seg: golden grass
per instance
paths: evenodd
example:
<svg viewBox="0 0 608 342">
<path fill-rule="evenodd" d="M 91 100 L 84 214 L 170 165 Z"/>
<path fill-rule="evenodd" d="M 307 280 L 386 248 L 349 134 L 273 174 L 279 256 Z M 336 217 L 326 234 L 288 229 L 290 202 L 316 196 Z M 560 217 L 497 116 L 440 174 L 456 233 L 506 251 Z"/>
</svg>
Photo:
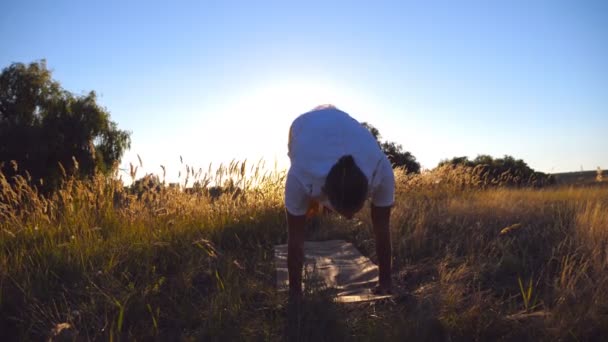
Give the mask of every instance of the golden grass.
<svg viewBox="0 0 608 342">
<path fill-rule="evenodd" d="M 308 298 L 295 326 L 289 321 L 285 298 L 274 291 L 272 245 L 286 242 L 282 200 L 284 172 L 263 172 L 263 165 L 232 162 L 211 175 L 186 167 L 181 187 L 143 187 L 136 191 L 125 189 L 119 180 L 98 176 L 86 182 L 66 177 L 60 190 L 48 198 L 40 197 L 25 176 L 9 180 L 0 174 L 0 336 L 1 340 L 40 339 L 67 332 L 79 340 L 140 339 L 227 340 L 232 339 L 278 340 L 290 337 L 302 340 L 446 340 L 530 339 L 593 340 L 608 333 L 608 188 L 506 188 L 494 183 L 490 187 L 468 170 L 446 167 L 414 177 L 397 172 L 397 199 L 392 218 L 392 230 L 396 299 L 387 302 L 342 306 L 319 294 Z M 363 252 L 374 258 L 374 241 L 368 212 L 362 212 L 357 221 L 351 223 L 330 215 L 307 232 L 310 239 L 343 238 L 354 242 Z M 221 196 L 212 196 L 205 188 L 212 184 L 228 185 Z M 193 184 L 199 185 L 187 191 L 182 187 Z"/>
</svg>

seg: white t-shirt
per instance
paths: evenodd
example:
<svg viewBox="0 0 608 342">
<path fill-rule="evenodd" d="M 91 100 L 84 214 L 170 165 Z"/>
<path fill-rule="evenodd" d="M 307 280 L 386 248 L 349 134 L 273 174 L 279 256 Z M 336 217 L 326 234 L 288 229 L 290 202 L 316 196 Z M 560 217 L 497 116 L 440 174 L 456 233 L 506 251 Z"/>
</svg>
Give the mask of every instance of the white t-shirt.
<svg viewBox="0 0 608 342">
<path fill-rule="evenodd" d="M 390 162 L 371 133 L 357 121 L 344 112 L 332 107 L 314 110 L 301 115 L 291 124 L 288 147 L 291 166 L 287 175 L 285 194 L 285 205 L 288 212 L 293 215 L 298 216 L 306 214 L 310 200 L 316 200 L 331 208 L 330 203 L 322 191 L 326 177 L 333 165 L 344 155 L 352 155 L 356 164 L 368 179 L 368 192 L 374 205 L 382 207 L 393 205 L 395 183 L 393 171 Z"/>
</svg>

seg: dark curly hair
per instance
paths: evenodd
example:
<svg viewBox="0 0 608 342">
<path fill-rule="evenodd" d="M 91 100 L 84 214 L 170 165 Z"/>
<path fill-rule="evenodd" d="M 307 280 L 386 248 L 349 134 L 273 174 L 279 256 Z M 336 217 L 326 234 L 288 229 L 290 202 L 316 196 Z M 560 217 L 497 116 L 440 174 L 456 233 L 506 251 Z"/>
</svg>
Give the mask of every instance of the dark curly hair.
<svg viewBox="0 0 608 342">
<path fill-rule="evenodd" d="M 326 178 L 324 190 L 332 206 L 339 211 L 343 210 L 350 211 L 354 211 L 360 209 L 366 199 L 368 190 L 368 181 L 366 176 L 356 164 L 352 155 L 346 155 L 341 157 L 331 169 Z"/>
</svg>

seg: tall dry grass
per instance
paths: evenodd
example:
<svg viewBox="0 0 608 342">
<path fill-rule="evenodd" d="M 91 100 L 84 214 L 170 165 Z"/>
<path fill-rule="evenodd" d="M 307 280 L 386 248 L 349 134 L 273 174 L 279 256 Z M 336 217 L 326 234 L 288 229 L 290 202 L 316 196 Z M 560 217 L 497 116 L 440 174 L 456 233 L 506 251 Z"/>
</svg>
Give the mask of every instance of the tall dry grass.
<svg viewBox="0 0 608 342">
<path fill-rule="evenodd" d="M 0 174 L 0 339 L 5 340 L 26 340 L 46 338 L 55 334 L 83 340 L 181 339 L 186 340 L 279 340 L 289 338 L 303 340 L 483 340 L 494 339 L 553 340 L 595 340 L 608 333 L 608 188 L 506 188 L 496 184 L 483 184 L 484 180 L 464 168 L 444 168 L 414 176 L 397 173 L 397 199 L 392 218 L 395 296 L 394 300 L 370 304 L 338 305 L 322 294 L 311 294 L 305 303 L 296 326 L 289 326 L 285 297 L 274 290 L 272 245 L 286 242 L 282 200 L 284 172 L 263 172 L 261 166 L 234 162 L 209 175 L 186 167 L 182 187 L 143 187 L 136 191 L 126 189 L 115 177 L 96 177 L 85 182 L 65 176 L 61 189 L 48 198 L 41 197 L 26 178 L 6 179 Z M 352 222 L 330 215 L 310 227 L 307 234 L 310 239 L 343 238 L 353 242 L 374 260 L 374 239 L 367 210 Z M 219 196 L 204 189 L 211 184 L 229 184 Z M 183 186 L 197 183 L 198 187 L 186 191 Z"/>
<path fill-rule="evenodd" d="M 256 312 L 247 306 L 254 304 L 258 310 L 258 299 L 272 296 L 271 286 L 266 286 L 272 273 L 270 246 L 284 238 L 282 203 L 283 174 L 278 172 L 264 172 L 259 164 L 248 168 L 245 163 L 235 162 L 221 168 L 216 174 L 203 176 L 198 181 L 221 184 L 228 177 L 244 191 L 239 201 L 225 194 L 214 200 L 204 192 L 187 192 L 180 188 L 169 187 L 137 194 L 126 190 L 120 182 L 100 176 L 86 182 L 66 177 L 60 190 L 49 198 L 41 197 L 25 178 L 18 177 L 11 182 L 1 176 L 0 247 L 0 339 L 7 340 L 47 336 L 58 323 L 68 323 L 77 329 L 79 338 L 89 339 L 128 338 L 153 336 L 169 338 L 177 333 L 197 339 L 229 334 L 234 323 L 242 308 L 252 316 Z M 245 178 L 247 171 L 254 176 Z"/>
</svg>

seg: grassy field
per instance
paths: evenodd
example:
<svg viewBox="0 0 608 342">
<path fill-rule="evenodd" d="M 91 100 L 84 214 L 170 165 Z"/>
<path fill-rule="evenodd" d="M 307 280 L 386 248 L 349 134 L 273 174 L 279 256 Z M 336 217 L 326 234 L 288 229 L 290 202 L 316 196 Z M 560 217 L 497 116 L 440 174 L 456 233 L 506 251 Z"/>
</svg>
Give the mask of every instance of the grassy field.
<svg viewBox="0 0 608 342">
<path fill-rule="evenodd" d="M 66 179 L 63 189 L 50 198 L 42 198 L 21 178 L 10 184 L 0 175 L 0 340 L 67 340 L 227 340 L 374 341 L 385 340 L 448 341 L 493 340 L 600 340 L 608 334 L 608 187 L 560 187 L 541 189 L 512 189 L 495 187 L 479 190 L 476 181 L 458 169 L 447 168 L 416 176 L 397 175 L 397 199 L 392 218 L 395 299 L 372 303 L 334 304 L 322 289 L 307 294 L 300 312 L 289 309 L 285 294 L 274 291 L 273 245 L 287 241 L 282 201 L 284 174 L 254 172 L 253 181 L 244 179 L 244 166 L 235 162 L 215 176 L 232 177 L 243 191 L 214 198 L 203 192 L 186 193 L 172 187 L 138 194 L 127 193 L 119 182 L 100 177 L 88 182 Z M 365 254 L 375 259 L 369 212 L 363 212 L 352 222 L 328 215 L 308 230 L 308 239 L 342 238 L 352 242 Z"/>
<path fill-rule="evenodd" d="M 556 180 L 556 183 L 560 185 L 587 186 L 608 186 L 608 170 L 598 169 L 600 170 L 588 171 L 570 172 L 553 174 Z M 600 180 L 600 183 L 597 181 Z"/>
</svg>

